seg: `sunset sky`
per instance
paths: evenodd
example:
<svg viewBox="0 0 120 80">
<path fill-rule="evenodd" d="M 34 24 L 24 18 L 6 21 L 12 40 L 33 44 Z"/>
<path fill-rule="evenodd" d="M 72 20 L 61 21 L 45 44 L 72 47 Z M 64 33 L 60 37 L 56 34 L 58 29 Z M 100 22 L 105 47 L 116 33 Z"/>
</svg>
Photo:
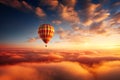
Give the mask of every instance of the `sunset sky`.
<svg viewBox="0 0 120 80">
<path fill-rule="evenodd" d="M 62 49 L 60 48 L 75 49 L 82 49 L 95 48 L 99 49 L 103 48 L 107 49 L 116 48 L 120 48 L 120 1 L 118 0 L 34 0 L 0 0 L 0 23 L 1 21 L 0 28 L 0 44 L 3 45 L 9 45 L 30 48 L 44 48 L 44 44 L 42 40 L 38 37 L 38 28 L 41 24 L 46 23 L 53 25 L 55 29 L 55 33 L 54 36 L 48 44 L 48 48 L 55 48 Z"/>
<path fill-rule="evenodd" d="M 0 0 L 0 80 L 120 80 L 120 0 Z M 54 36 L 48 44 L 48 47 L 45 47 L 45 43 L 39 38 L 38 33 L 38 29 L 41 24 L 50 24 L 54 26 L 55 32 Z"/>
</svg>

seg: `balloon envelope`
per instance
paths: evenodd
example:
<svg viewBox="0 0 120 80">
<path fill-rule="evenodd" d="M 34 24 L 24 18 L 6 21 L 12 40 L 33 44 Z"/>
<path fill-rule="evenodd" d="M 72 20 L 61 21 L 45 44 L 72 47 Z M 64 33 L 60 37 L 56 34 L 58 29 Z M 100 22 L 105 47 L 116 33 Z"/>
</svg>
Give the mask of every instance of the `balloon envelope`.
<svg viewBox="0 0 120 80">
<path fill-rule="evenodd" d="M 38 30 L 39 37 L 43 40 L 43 42 L 47 44 L 51 39 L 53 37 L 54 33 L 54 27 L 49 24 L 44 24 L 40 25 L 40 26 Z"/>
</svg>

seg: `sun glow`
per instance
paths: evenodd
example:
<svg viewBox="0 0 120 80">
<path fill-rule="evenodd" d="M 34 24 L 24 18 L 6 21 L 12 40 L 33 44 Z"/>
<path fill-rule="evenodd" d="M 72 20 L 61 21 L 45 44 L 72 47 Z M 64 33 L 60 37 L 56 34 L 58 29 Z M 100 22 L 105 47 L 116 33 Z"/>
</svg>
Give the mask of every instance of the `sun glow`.
<svg viewBox="0 0 120 80">
<path fill-rule="evenodd" d="M 85 41 L 84 46 L 89 46 L 89 44 L 90 43 L 86 42 Z"/>
<path fill-rule="evenodd" d="M 120 46 L 120 39 L 119 35 L 115 34 L 117 35 L 105 36 L 98 36 L 92 37 L 88 40 L 83 43 L 80 43 L 74 44 L 74 47 L 72 44 L 71 48 L 82 49 L 116 49 L 120 48 L 119 44 Z M 69 45 L 71 44 L 67 44 Z M 69 47 L 70 47 L 71 46 L 69 46 Z"/>
</svg>

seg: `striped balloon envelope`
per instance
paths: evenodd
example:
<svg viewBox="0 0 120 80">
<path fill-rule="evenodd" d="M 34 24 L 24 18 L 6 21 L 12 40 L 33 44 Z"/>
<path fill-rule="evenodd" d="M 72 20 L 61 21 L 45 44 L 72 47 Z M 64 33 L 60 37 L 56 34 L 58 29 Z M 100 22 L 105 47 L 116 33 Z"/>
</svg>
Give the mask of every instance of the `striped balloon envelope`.
<svg viewBox="0 0 120 80">
<path fill-rule="evenodd" d="M 40 25 L 40 26 L 38 30 L 38 33 L 39 37 L 44 41 L 42 42 L 46 43 L 46 47 L 47 47 L 47 43 L 50 41 L 54 34 L 54 27 L 49 24 L 44 24 Z"/>
</svg>

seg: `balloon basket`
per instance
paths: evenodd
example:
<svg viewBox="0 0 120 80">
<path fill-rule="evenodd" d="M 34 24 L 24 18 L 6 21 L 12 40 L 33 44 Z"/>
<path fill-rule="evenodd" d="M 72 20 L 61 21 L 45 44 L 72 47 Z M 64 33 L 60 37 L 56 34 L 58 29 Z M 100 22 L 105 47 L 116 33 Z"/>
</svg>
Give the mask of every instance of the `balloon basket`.
<svg viewBox="0 0 120 80">
<path fill-rule="evenodd" d="M 47 47 L 47 45 L 44 46 Z"/>
</svg>

